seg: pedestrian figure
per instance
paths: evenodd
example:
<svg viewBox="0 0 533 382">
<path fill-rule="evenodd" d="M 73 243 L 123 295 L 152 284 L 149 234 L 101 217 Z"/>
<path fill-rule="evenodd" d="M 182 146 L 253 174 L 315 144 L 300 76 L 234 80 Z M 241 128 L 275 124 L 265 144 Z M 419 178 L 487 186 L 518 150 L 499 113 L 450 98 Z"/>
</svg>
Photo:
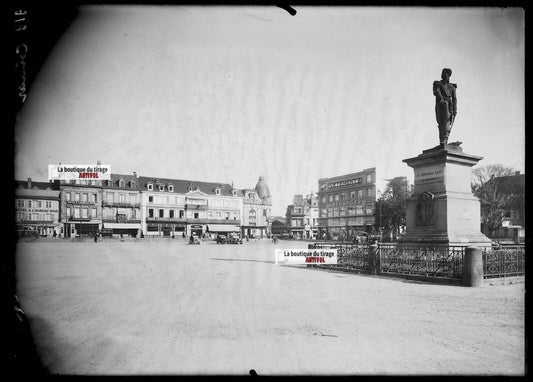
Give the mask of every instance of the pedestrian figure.
<svg viewBox="0 0 533 382">
<path fill-rule="evenodd" d="M 94 237 L 94 241 L 97 242 L 98 240 L 98 233 L 95 233 Z"/>
</svg>

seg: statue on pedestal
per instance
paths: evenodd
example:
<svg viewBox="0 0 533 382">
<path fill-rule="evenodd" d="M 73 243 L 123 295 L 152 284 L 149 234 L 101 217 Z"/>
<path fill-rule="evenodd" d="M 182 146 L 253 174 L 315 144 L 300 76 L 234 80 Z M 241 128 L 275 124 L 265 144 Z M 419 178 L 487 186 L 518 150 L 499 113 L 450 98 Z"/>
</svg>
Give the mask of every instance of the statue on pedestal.
<svg viewBox="0 0 533 382">
<path fill-rule="evenodd" d="M 436 98 L 436 103 L 435 110 L 437 122 L 438 124 L 440 144 L 446 144 L 457 113 L 457 104 L 456 91 L 457 85 L 449 82 L 452 72 L 452 70 L 448 68 L 443 68 L 441 76 L 442 80 L 433 82 L 433 93 Z"/>
</svg>

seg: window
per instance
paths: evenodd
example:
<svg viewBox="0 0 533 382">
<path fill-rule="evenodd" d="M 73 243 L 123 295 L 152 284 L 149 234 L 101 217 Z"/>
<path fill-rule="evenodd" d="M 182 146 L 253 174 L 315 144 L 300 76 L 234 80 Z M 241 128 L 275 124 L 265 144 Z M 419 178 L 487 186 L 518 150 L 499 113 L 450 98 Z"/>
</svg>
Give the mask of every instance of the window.
<svg viewBox="0 0 533 382">
<path fill-rule="evenodd" d="M 333 202 L 333 194 L 330 194 L 329 197 L 329 202 Z"/>
<path fill-rule="evenodd" d="M 136 202 L 136 194 L 130 193 L 129 195 L 130 199 L 130 203 L 133 204 L 137 203 Z"/>
<path fill-rule="evenodd" d="M 174 187 L 171 183 L 170 185 L 169 183 L 168 188 L 170 192 L 174 192 Z"/>
<path fill-rule="evenodd" d="M 147 189 L 151 191 L 153 190 L 153 184 L 149 183 L 147 185 Z"/>
<path fill-rule="evenodd" d="M 184 210 L 179 210 L 179 218 L 183 218 L 184 216 Z"/>
<path fill-rule="evenodd" d="M 233 190 L 232 193 L 233 196 L 237 196 L 237 190 Z"/>
<path fill-rule="evenodd" d="M 229 212 L 225 212 L 225 219 L 228 220 L 229 220 L 230 213 Z"/>
<path fill-rule="evenodd" d="M 119 196 L 119 202 L 121 203 L 125 203 L 125 195 L 122 193 L 120 193 Z"/>
<path fill-rule="evenodd" d="M 68 202 L 72 201 L 71 200 L 71 194 L 72 193 L 69 192 L 65 193 L 65 200 Z"/>
<path fill-rule="evenodd" d="M 343 193 L 341 195 L 341 201 L 345 201 L 346 199 L 346 195 L 347 194 Z"/>
<path fill-rule="evenodd" d="M 357 193 L 357 197 L 358 199 L 362 199 L 363 197 L 363 190 L 358 190 Z"/>
<path fill-rule="evenodd" d="M 355 199 L 356 195 L 356 192 L 355 191 L 351 191 L 350 193 L 350 197 L 351 199 Z"/>
<path fill-rule="evenodd" d="M 371 183 L 372 181 L 372 176 L 371 174 L 367 174 L 366 177 L 366 181 L 367 183 Z"/>
<path fill-rule="evenodd" d="M 197 212 L 194 213 L 194 218 L 197 219 L 199 218 L 199 213 Z"/>
<path fill-rule="evenodd" d="M 215 193 L 216 195 L 220 195 L 220 189 L 216 188 L 218 189 L 215 189 Z"/>
<path fill-rule="evenodd" d="M 119 188 L 125 188 L 125 181 L 122 179 L 120 179 L 119 182 Z"/>
<path fill-rule="evenodd" d="M 72 212 L 71 211 L 71 207 L 67 207 L 66 210 L 66 216 L 69 217 L 70 217 Z"/>
<path fill-rule="evenodd" d="M 45 203 L 45 207 L 49 209 L 51 208 L 51 201 L 46 201 Z"/>
<path fill-rule="evenodd" d="M 164 209 L 159 209 L 159 218 L 163 218 L 164 216 Z"/>
<path fill-rule="evenodd" d="M 207 215 L 208 219 L 212 219 L 213 217 L 213 213 L 212 211 L 208 211 Z"/>
<path fill-rule="evenodd" d="M 148 213 L 150 218 L 153 218 L 154 216 L 154 209 L 150 208 L 149 210 L 148 208 Z"/>
<path fill-rule="evenodd" d="M 170 218 L 174 218 L 174 210 L 171 209 L 169 212 L 169 216 Z"/>
<path fill-rule="evenodd" d="M 326 203 L 326 196 L 322 196 L 322 203 Z"/>
<path fill-rule="evenodd" d="M 132 219 L 136 219 L 137 215 L 138 214 L 137 209 L 132 209 L 131 214 L 132 212 Z"/>
<path fill-rule="evenodd" d="M 373 190 L 374 189 L 371 188 L 367 189 L 367 195 L 368 197 L 372 197 L 373 195 Z"/>
<path fill-rule="evenodd" d="M 88 200 L 88 195 L 87 193 L 83 193 L 82 196 L 82 202 L 87 202 Z"/>
<path fill-rule="evenodd" d="M 152 203 L 153 201 L 153 196 L 148 196 L 148 202 Z"/>
<path fill-rule="evenodd" d="M 164 186 L 163 185 L 159 185 L 159 191 L 164 191 Z"/>
<path fill-rule="evenodd" d="M 28 200 L 28 207 L 32 207 L 32 201 L 30 200 Z"/>
<path fill-rule="evenodd" d="M 74 211 L 74 217 L 76 218 L 80 218 L 80 210 L 79 208 L 75 208 Z"/>
<path fill-rule="evenodd" d="M 97 201 L 97 194 L 92 194 L 91 197 L 92 195 L 91 201 L 94 203 L 98 202 Z"/>
<path fill-rule="evenodd" d="M 42 202 L 41 201 L 37 201 L 36 203 L 36 207 L 38 208 L 42 208 Z"/>
<path fill-rule="evenodd" d="M 339 194 L 336 194 L 335 197 L 335 201 L 339 201 Z"/>
<path fill-rule="evenodd" d="M 96 208 L 92 208 L 91 211 L 91 216 L 92 218 L 96 218 L 97 216 L 97 210 Z"/>
<path fill-rule="evenodd" d="M 267 210 L 265 209 L 263 209 L 263 217 L 267 217 Z"/>
<path fill-rule="evenodd" d="M 233 212 L 233 220 L 237 220 L 238 216 L 238 213 L 237 212 Z"/>
<path fill-rule="evenodd" d="M 133 179 L 130 183 L 130 188 L 134 189 L 136 187 L 136 183 Z"/>
<path fill-rule="evenodd" d="M 24 200 L 19 200 L 21 199 L 17 200 L 17 207 L 24 207 Z"/>
<path fill-rule="evenodd" d="M 74 196 L 74 201 L 77 202 L 80 200 L 80 195 L 79 193 L 75 193 Z"/>
<path fill-rule="evenodd" d="M 82 211 L 82 218 L 88 218 L 88 208 L 83 208 Z"/>
</svg>

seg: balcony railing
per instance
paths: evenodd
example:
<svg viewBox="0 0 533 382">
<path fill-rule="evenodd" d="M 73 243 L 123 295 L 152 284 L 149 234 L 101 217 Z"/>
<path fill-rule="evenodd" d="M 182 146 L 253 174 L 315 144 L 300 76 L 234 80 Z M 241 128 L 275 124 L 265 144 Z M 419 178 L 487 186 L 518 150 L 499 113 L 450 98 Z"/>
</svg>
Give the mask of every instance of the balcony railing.
<svg viewBox="0 0 533 382">
<path fill-rule="evenodd" d="M 230 219 L 217 219 L 195 218 L 176 218 L 162 217 L 164 218 L 158 217 L 147 217 L 146 220 L 148 222 L 173 222 L 178 223 L 201 224 L 220 224 L 237 225 L 241 225 L 241 220 L 239 219 L 234 220 Z"/>
<path fill-rule="evenodd" d="M 139 208 L 140 206 L 140 202 L 126 202 L 108 201 L 103 201 L 102 204 L 105 208 L 107 206 L 118 207 L 122 207 Z"/>
<path fill-rule="evenodd" d="M 79 201 L 70 200 L 66 200 L 67 205 L 68 204 L 81 205 L 95 205 L 98 203 L 94 201 L 88 201 L 90 200 L 85 201 L 77 200 Z"/>
<path fill-rule="evenodd" d="M 141 223 L 141 220 L 139 219 L 130 219 L 120 220 L 116 218 L 103 218 L 102 220 L 103 222 L 112 223 Z"/>
</svg>

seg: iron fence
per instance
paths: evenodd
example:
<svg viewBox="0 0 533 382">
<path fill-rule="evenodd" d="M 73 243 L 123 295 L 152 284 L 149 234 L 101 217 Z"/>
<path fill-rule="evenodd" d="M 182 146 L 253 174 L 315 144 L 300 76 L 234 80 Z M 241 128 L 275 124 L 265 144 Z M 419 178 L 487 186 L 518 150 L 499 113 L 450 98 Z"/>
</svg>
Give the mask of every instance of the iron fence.
<svg viewBox="0 0 533 382">
<path fill-rule="evenodd" d="M 313 248 L 318 249 L 337 249 L 337 265 L 320 265 L 320 267 L 331 267 L 336 268 L 349 269 L 364 272 L 368 271 L 368 253 L 369 249 L 368 245 L 361 245 L 350 243 L 332 243 L 318 242 L 313 244 Z"/>
<path fill-rule="evenodd" d="M 401 246 L 381 244 L 379 247 L 379 272 L 384 273 L 394 273 L 436 277 L 457 278 L 462 278 L 465 248 L 465 246 L 446 246 L 440 247 L 418 246 Z"/>
<path fill-rule="evenodd" d="M 513 246 L 507 245 L 489 250 L 485 250 L 482 252 L 483 264 L 483 278 L 489 278 L 519 276 L 525 275 L 525 246 L 521 245 Z"/>
</svg>

